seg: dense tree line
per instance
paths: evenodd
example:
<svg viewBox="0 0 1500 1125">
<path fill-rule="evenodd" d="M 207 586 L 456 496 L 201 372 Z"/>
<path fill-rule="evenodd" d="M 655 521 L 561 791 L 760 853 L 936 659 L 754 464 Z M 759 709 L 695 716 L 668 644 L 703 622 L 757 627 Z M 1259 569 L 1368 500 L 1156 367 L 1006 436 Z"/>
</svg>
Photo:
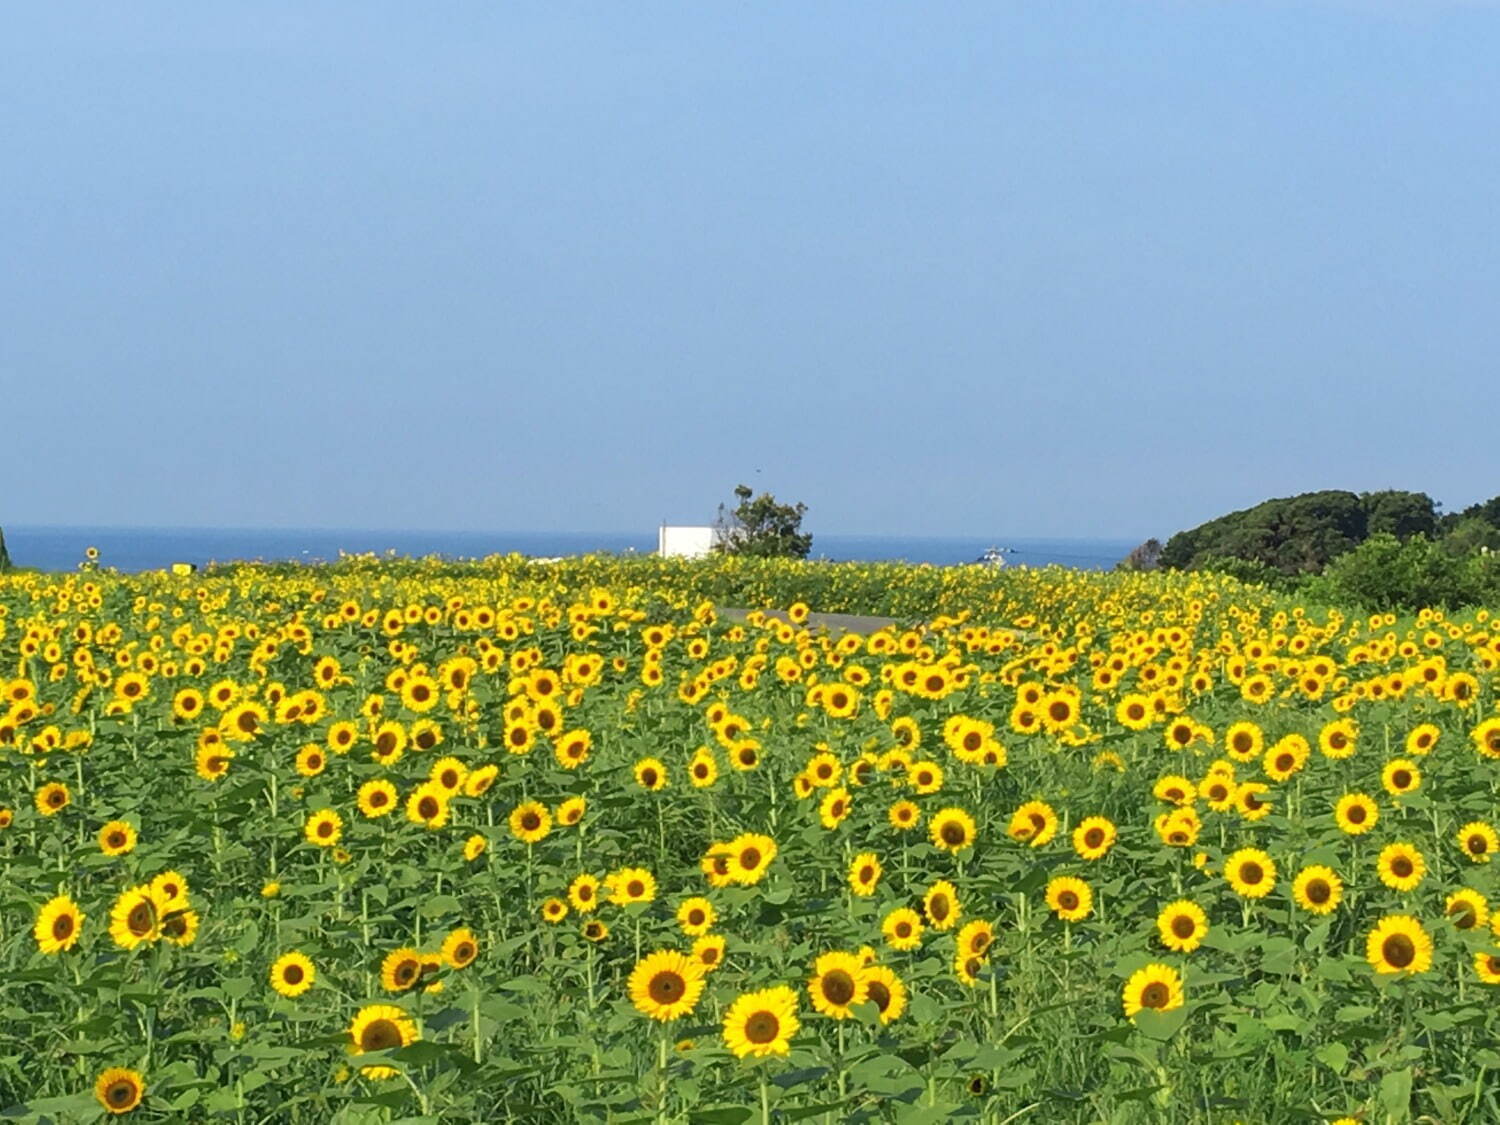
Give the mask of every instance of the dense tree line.
<svg viewBox="0 0 1500 1125">
<path fill-rule="evenodd" d="M 1150 539 L 1120 563 L 1122 569 L 1212 570 L 1300 594 L 1379 609 L 1500 603 L 1500 496 L 1455 513 L 1439 514 L 1439 504 L 1425 493 L 1394 490 L 1361 493 L 1327 490 L 1271 500 L 1174 534 L 1164 546 Z"/>
</svg>

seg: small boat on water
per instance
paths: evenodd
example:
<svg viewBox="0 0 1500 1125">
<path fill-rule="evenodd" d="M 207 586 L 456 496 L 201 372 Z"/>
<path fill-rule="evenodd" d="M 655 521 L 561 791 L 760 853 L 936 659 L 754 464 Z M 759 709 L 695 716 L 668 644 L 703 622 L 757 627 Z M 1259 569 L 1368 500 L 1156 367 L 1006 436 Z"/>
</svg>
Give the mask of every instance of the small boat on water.
<svg viewBox="0 0 1500 1125">
<path fill-rule="evenodd" d="M 1005 564 L 1004 554 L 1014 553 L 1014 549 L 992 546 L 988 548 L 975 560 L 976 564 L 1002 568 Z"/>
</svg>

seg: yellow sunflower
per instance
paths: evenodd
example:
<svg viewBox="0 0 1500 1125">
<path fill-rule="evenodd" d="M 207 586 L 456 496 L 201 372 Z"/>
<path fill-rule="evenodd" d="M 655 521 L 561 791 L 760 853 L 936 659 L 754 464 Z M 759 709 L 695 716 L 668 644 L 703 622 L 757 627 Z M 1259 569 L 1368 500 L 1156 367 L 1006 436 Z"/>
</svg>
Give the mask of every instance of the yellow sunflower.
<svg viewBox="0 0 1500 1125">
<path fill-rule="evenodd" d="M 305 955 L 299 952 L 293 951 L 282 956 L 270 968 L 270 982 L 273 989 L 282 996 L 294 998 L 303 994 L 313 986 L 316 978 L 316 971 L 312 961 Z"/>
<path fill-rule="evenodd" d="M 636 965 L 628 980 L 628 992 L 636 1009 L 654 1020 L 665 1021 L 674 1020 L 690 1013 L 696 1005 L 704 987 L 704 970 L 700 963 L 675 951 L 663 950 L 650 954 Z"/>
<path fill-rule="evenodd" d="M 1293 884 L 1293 896 L 1299 907 L 1311 913 L 1323 915 L 1330 913 L 1338 906 L 1343 894 L 1343 882 L 1332 869 L 1322 865 L 1311 865 L 1300 870 Z"/>
<path fill-rule="evenodd" d="M 1198 948 L 1210 928 L 1206 914 L 1198 904 L 1190 900 L 1182 899 L 1169 904 L 1161 910 L 1157 918 L 1158 935 L 1163 945 L 1176 952 L 1188 953 Z"/>
<path fill-rule="evenodd" d="M 420 1038 L 416 1024 L 401 1008 L 387 1004 L 374 1004 L 363 1007 L 354 1018 L 349 1028 L 352 1043 L 351 1052 L 355 1056 L 394 1049 L 408 1045 Z M 397 1073 L 395 1068 L 383 1065 L 361 1067 L 361 1073 L 372 1079 L 393 1078 Z"/>
<path fill-rule="evenodd" d="M 1246 898 L 1263 899 L 1274 889 L 1277 873 L 1276 865 L 1268 854 L 1256 848 L 1245 848 L 1232 853 L 1225 862 L 1225 877 L 1236 894 Z"/>
<path fill-rule="evenodd" d="M 1403 892 L 1409 892 L 1419 885 L 1426 873 L 1426 865 L 1424 857 L 1414 845 L 1404 842 L 1395 842 L 1383 848 L 1377 859 L 1377 872 L 1382 883 L 1391 888 Z"/>
<path fill-rule="evenodd" d="M 1430 968 L 1433 945 L 1431 938 L 1416 919 L 1407 915 L 1386 915 L 1367 936 L 1366 951 L 1367 961 L 1376 972 L 1383 974 L 1409 973 L 1413 974 L 1424 972 Z"/>
<path fill-rule="evenodd" d="M 1184 1002 L 1183 982 L 1179 973 L 1171 967 L 1160 963 L 1152 963 L 1134 972 L 1127 981 L 1123 989 L 1124 1012 L 1127 1018 L 1132 1018 L 1145 1009 L 1168 1011 L 1180 1007 Z"/>
<path fill-rule="evenodd" d="M 107 1113 L 114 1115 L 122 1115 L 135 1109 L 143 1099 L 146 1088 L 143 1077 L 139 1072 L 127 1068 L 113 1067 L 105 1070 L 97 1078 L 94 1088 L 95 1097 Z"/>
<path fill-rule="evenodd" d="M 800 1029 L 797 994 L 785 985 L 741 995 L 734 1000 L 725 1013 L 723 1021 L 723 1038 L 726 1047 L 738 1058 L 780 1056 L 788 1055 L 791 1037 Z"/>
<path fill-rule="evenodd" d="M 1070 876 L 1056 876 L 1048 882 L 1045 892 L 1046 905 L 1062 920 L 1069 922 L 1079 921 L 1087 917 L 1092 911 L 1092 890 L 1083 880 Z"/>
<path fill-rule="evenodd" d="M 859 956 L 837 951 L 831 951 L 818 956 L 814 966 L 814 973 L 807 984 L 814 1009 L 837 1020 L 851 1018 L 853 1006 L 865 1001 L 867 997 L 865 966 Z"/>
<path fill-rule="evenodd" d="M 72 949 L 78 941 L 85 916 L 74 901 L 66 894 L 61 894 L 48 901 L 39 912 L 33 928 L 33 933 L 41 952 L 50 955 Z"/>
</svg>

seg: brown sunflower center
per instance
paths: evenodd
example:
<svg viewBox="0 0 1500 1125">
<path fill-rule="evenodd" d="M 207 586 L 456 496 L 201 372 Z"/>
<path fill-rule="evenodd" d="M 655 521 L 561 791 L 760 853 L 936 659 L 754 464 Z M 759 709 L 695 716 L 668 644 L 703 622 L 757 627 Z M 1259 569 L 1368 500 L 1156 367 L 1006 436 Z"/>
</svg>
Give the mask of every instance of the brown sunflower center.
<svg viewBox="0 0 1500 1125">
<path fill-rule="evenodd" d="M 1170 997 L 1170 991 L 1164 983 L 1153 981 L 1144 987 L 1140 995 L 1140 1002 L 1144 1008 L 1159 1009 L 1164 1008 Z"/>
<path fill-rule="evenodd" d="M 1170 923 L 1171 932 L 1179 939 L 1187 939 L 1192 936 L 1196 928 L 1194 920 L 1186 914 L 1178 914 L 1173 917 Z"/>
<path fill-rule="evenodd" d="M 821 988 L 826 999 L 835 1006 L 844 1006 L 850 1003 L 856 994 L 856 985 L 851 975 L 843 970 L 834 970 L 822 977 Z"/>
<path fill-rule="evenodd" d="M 758 1045 L 772 1042 L 778 1038 L 781 1026 L 780 1021 L 774 1013 L 764 1010 L 757 1010 L 750 1015 L 746 1021 L 744 1031 L 747 1041 Z"/>
<path fill-rule="evenodd" d="M 648 984 L 648 993 L 654 1002 L 661 1005 L 668 1005 L 676 1003 L 682 999 L 686 991 L 686 982 L 680 974 L 674 971 L 663 971 L 653 975 Z"/>
<path fill-rule="evenodd" d="M 402 1040 L 399 1028 L 393 1020 L 381 1018 L 373 1021 L 363 1029 L 360 1040 L 361 1049 L 365 1051 L 381 1051 L 401 1045 Z"/>
<path fill-rule="evenodd" d="M 1381 944 L 1381 956 L 1387 964 L 1399 969 L 1409 967 L 1416 960 L 1416 946 L 1410 937 L 1400 933 L 1387 936 Z"/>
</svg>

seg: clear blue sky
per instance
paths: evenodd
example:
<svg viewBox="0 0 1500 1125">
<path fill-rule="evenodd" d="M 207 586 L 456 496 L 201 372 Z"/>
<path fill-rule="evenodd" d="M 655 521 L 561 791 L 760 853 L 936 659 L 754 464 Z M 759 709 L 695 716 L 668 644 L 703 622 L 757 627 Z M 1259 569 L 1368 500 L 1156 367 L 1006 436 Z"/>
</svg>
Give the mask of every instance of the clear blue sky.
<svg viewBox="0 0 1500 1125">
<path fill-rule="evenodd" d="M 5 434 L 0 523 L 633 530 L 707 519 L 740 479 L 808 504 L 814 532 L 1146 537 L 1273 496 L 1322 487 L 1427 489 L 1452 509 L 1500 492 L 1495 426 L 1500 406 L 1500 5 L 1415 0 L 1316 2 L 761 3 L 111 3 L 10 5 L 0 19 L 0 426 Z"/>
</svg>

